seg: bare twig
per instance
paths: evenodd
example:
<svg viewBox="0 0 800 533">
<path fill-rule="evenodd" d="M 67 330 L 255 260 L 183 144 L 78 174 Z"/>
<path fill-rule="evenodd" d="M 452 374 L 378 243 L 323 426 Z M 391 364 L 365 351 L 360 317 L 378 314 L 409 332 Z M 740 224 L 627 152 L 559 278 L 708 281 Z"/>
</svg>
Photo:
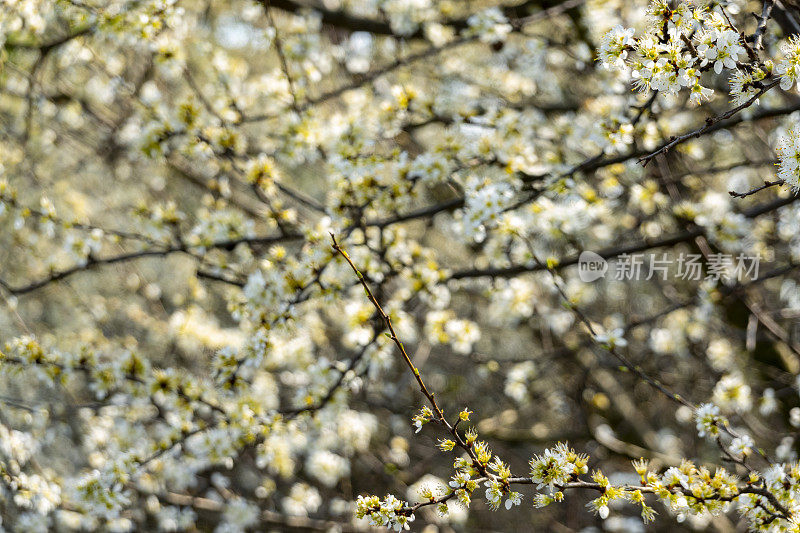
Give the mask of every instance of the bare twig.
<svg viewBox="0 0 800 533">
<path fill-rule="evenodd" d="M 274 39 L 276 51 L 280 61 L 281 67 L 286 78 L 289 86 L 290 95 L 292 99 L 292 108 L 299 114 L 301 109 L 300 108 L 294 83 L 284 51 L 279 31 L 272 14 L 270 0 L 262 0 L 265 12 L 270 25 L 275 33 Z"/>
<path fill-rule="evenodd" d="M 633 253 L 660 247 L 671 246 L 680 243 L 689 241 L 703 234 L 704 230 L 698 227 L 655 240 L 647 240 L 629 245 L 611 247 L 603 249 L 596 253 L 605 259 L 610 259 L 626 253 Z M 511 277 L 526 272 L 531 272 L 545 270 L 544 266 L 536 263 L 532 264 L 520 264 L 503 267 L 492 267 L 460 270 L 453 272 L 450 278 L 454 280 L 481 277 Z M 787 198 L 780 198 L 743 211 L 744 216 L 748 218 L 754 218 L 773 211 L 800 199 L 800 195 L 795 194 Z M 558 260 L 553 268 L 558 270 L 578 263 L 579 259 L 578 254 Z"/>
<path fill-rule="evenodd" d="M 358 278 L 369 300 L 375 308 L 388 330 L 391 339 L 397 347 L 405 363 L 412 372 L 419 387 L 421 392 L 428 400 L 439 420 L 443 422 L 449 426 L 449 423 L 445 420 L 444 415 L 435 398 L 433 393 L 429 391 L 422 378 L 419 371 L 415 366 L 406 351 L 404 346 L 397 336 L 389 316 L 385 313 L 380 304 L 374 296 L 364 278 L 364 277 L 352 261 L 347 253 L 341 248 L 336 240 L 335 235 L 331 233 L 332 243 L 332 248 L 342 256 L 352 269 Z"/>
<path fill-rule="evenodd" d="M 548 271 L 554 286 L 566 305 L 586 328 L 592 337 L 593 343 L 603 348 L 621 363 L 624 369 L 632 373 L 671 400 L 694 411 L 696 410 L 696 406 L 682 396 L 670 390 L 659 380 L 650 376 L 640 366 L 633 363 L 612 344 L 605 345 L 597 340 L 598 333 L 592 323 L 586 315 L 567 295 L 552 265 L 546 264 L 539 259 L 530 240 L 521 235 L 517 235 L 528 245 L 529 252 L 538 266 Z"/>
<path fill-rule="evenodd" d="M 756 30 L 753 36 L 754 48 L 757 51 L 763 49 L 763 39 L 765 32 L 767 23 L 771 15 L 772 10 L 774 6 L 774 0 L 764 0 L 761 16 L 756 15 L 758 22 Z"/>
<path fill-rule="evenodd" d="M 748 191 L 739 193 L 734 191 L 729 191 L 729 195 L 736 198 L 744 198 L 751 195 L 755 194 L 770 187 L 784 185 L 785 181 L 781 179 L 773 181 L 769 181 L 765 180 L 764 185 L 754 188 Z"/>
<path fill-rule="evenodd" d="M 753 96 L 743 103 L 719 115 L 707 118 L 704 126 L 681 135 L 672 137 L 660 147 L 652 152 L 639 158 L 640 163 L 645 166 L 655 157 L 668 151 L 678 145 L 693 138 L 698 138 L 711 130 L 714 125 L 735 115 L 741 111 L 749 107 L 765 93 L 780 83 L 780 79 L 775 79 L 758 90 Z"/>
<path fill-rule="evenodd" d="M 83 271 L 99 266 L 126 262 L 148 257 L 157 257 L 180 253 L 187 254 L 194 257 L 193 250 L 202 246 L 191 246 L 185 243 L 181 243 L 172 246 L 148 249 L 105 257 L 98 258 L 91 256 L 87 258 L 85 263 L 77 264 L 71 267 L 51 273 L 47 277 L 22 286 L 14 287 L 4 280 L 0 279 L 0 285 L 11 294 L 18 295 L 28 293 Z M 233 250 L 238 244 L 266 245 L 275 243 L 303 239 L 302 235 L 292 233 L 276 236 L 254 237 L 246 237 L 214 242 L 204 248 L 212 249 Z"/>
</svg>

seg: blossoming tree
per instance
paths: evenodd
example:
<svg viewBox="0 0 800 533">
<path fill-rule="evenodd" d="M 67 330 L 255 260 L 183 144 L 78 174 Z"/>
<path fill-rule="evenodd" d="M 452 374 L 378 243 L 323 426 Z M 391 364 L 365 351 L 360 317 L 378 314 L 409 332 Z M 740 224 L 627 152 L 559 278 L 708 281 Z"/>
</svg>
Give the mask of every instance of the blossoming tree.
<svg viewBox="0 0 800 533">
<path fill-rule="evenodd" d="M 800 286 L 800 7 L 792 0 L 473 0 L 2 0 L 0 15 L 0 531 L 84 531 L 441 530 L 632 531 L 645 530 L 800 531 Z"/>
</svg>

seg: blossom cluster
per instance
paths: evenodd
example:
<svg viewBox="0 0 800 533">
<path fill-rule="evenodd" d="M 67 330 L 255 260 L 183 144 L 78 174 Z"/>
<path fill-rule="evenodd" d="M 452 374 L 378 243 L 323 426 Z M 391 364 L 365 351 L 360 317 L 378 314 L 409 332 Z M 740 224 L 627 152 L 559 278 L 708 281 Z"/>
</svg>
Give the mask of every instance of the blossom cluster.
<svg viewBox="0 0 800 533">
<path fill-rule="evenodd" d="M 722 512 L 741 529 L 782 532 L 798 525 L 797 404 L 800 231 L 800 136 L 793 93 L 800 82 L 800 44 L 782 3 L 765 3 L 761 18 L 748 16 L 756 2 L 651 1 L 648 8 L 630 1 L 534 2 L 355 0 L 336 2 L 15 0 L 0 7 L 0 387 L 0 517 L 10 531 L 88 530 L 239 531 L 274 529 L 422 528 L 428 525 L 515 530 L 521 508 L 529 508 L 532 530 L 569 511 L 559 504 L 580 490 L 592 494 L 587 514 L 571 517 L 579 527 L 635 530 L 657 518 L 664 528 L 702 527 Z M 635 257 L 692 257 L 693 276 L 634 276 Z M 625 266 L 624 274 L 587 282 L 574 274 L 584 250 Z M 760 257 L 752 276 L 725 276 L 725 258 Z M 633 464 L 634 476 L 618 458 L 651 456 Z"/>
<path fill-rule="evenodd" d="M 740 35 L 720 11 L 710 11 L 704 6 L 694 6 L 690 1 L 680 1 L 673 10 L 668 2 L 659 0 L 651 3 L 648 13 L 650 19 L 647 34 L 637 38 L 634 29 L 618 26 L 606 33 L 598 53 L 600 60 L 609 68 L 629 71 L 634 81 L 634 86 L 643 91 L 656 91 L 666 95 L 677 93 L 683 89 L 688 89 L 691 100 L 697 103 L 712 97 L 714 90 L 702 84 L 701 77 L 704 71 L 711 70 L 720 75 L 725 70 L 731 73 L 731 97 L 737 105 L 748 100 L 753 90 L 764 86 L 763 82 L 772 74 L 773 65 L 772 61 L 760 62 L 749 56 Z"/>
</svg>

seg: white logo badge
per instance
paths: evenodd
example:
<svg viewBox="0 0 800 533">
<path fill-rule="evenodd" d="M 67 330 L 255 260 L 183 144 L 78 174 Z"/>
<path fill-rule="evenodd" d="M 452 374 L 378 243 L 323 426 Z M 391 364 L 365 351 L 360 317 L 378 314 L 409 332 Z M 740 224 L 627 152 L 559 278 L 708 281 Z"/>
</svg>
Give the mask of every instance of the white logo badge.
<svg viewBox="0 0 800 533">
<path fill-rule="evenodd" d="M 584 251 L 579 255 L 578 268 L 579 279 L 584 282 L 591 282 L 605 276 L 608 269 L 608 264 L 606 260 L 595 252 L 589 251 Z"/>
</svg>

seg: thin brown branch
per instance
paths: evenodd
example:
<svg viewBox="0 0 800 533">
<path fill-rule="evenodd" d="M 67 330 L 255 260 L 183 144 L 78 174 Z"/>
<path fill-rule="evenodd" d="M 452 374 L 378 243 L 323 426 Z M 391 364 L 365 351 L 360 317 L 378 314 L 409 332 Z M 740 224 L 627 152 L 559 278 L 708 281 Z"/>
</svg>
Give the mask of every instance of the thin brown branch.
<svg viewBox="0 0 800 533">
<path fill-rule="evenodd" d="M 422 394 L 426 397 L 438 419 L 449 426 L 440 407 L 435 399 L 434 394 L 429 391 L 422 378 L 419 371 L 414 364 L 406 351 L 404 346 L 397 336 L 390 317 L 385 313 L 382 307 L 373 294 L 363 275 L 352 261 L 344 249 L 342 249 L 336 240 L 335 235 L 331 233 L 332 242 L 332 246 L 335 251 L 342 256 L 357 276 L 360 283 L 364 289 L 368 299 L 375 308 L 386 327 L 392 341 L 397 347 L 406 365 L 413 374 Z"/>
<path fill-rule="evenodd" d="M 753 96 L 743 103 L 719 115 L 707 118 L 704 126 L 678 136 L 674 136 L 656 150 L 639 158 L 639 162 L 645 167 L 653 158 L 670 150 L 676 146 L 693 138 L 698 138 L 704 134 L 709 132 L 714 125 L 734 116 L 741 111 L 749 107 L 765 93 L 780 83 L 780 79 L 775 79 L 762 87 Z"/>
<path fill-rule="evenodd" d="M 761 15 L 757 16 L 758 24 L 755 32 L 753 36 L 753 48 L 758 51 L 763 49 L 763 39 L 765 32 L 767 23 L 770 18 L 772 10 L 774 6 L 774 0 L 764 0 Z"/>
<path fill-rule="evenodd" d="M 623 254 L 629 254 L 662 247 L 666 247 L 689 241 L 704 234 L 704 228 L 696 227 L 689 230 L 659 239 L 651 240 L 647 239 L 643 241 L 629 245 L 605 248 L 596 253 L 604 259 L 610 259 Z M 493 267 L 455 271 L 449 278 L 453 280 L 481 277 L 512 277 L 527 272 L 533 272 L 545 270 L 544 266 L 534 263 L 522 265 L 514 265 L 503 267 Z M 748 218 L 754 218 L 773 211 L 800 199 L 800 195 L 796 194 L 786 198 L 781 198 L 746 210 L 742 213 Z M 573 255 L 557 261 L 554 269 L 558 270 L 578 263 L 579 255 Z"/>
<path fill-rule="evenodd" d="M 765 180 L 764 185 L 757 187 L 745 192 L 741 192 L 729 191 L 729 195 L 736 198 L 743 198 L 747 197 L 774 186 L 780 186 L 785 184 L 785 181 L 781 179 L 772 181 Z"/>
<path fill-rule="evenodd" d="M 52 283 L 66 278 L 83 271 L 99 266 L 126 262 L 149 257 L 159 257 L 177 253 L 183 253 L 195 257 L 192 251 L 203 246 L 191 246 L 185 243 L 156 249 L 148 249 L 99 258 L 89 256 L 84 263 L 51 273 L 49 276 L 22 286 L 14 287 L 4 280 L 0 280 L 0 285 L 11 294 L 18 295 L 29 293 Z M 233 250 L 238 244 L 265 245 L 288 241 L 300 240 L 304 236 L 294 233 L 288 233 L 280 236 L 251 237 L 245 237 L 214 242 L 204 247 L 208 249 Z"/>
</svg>

